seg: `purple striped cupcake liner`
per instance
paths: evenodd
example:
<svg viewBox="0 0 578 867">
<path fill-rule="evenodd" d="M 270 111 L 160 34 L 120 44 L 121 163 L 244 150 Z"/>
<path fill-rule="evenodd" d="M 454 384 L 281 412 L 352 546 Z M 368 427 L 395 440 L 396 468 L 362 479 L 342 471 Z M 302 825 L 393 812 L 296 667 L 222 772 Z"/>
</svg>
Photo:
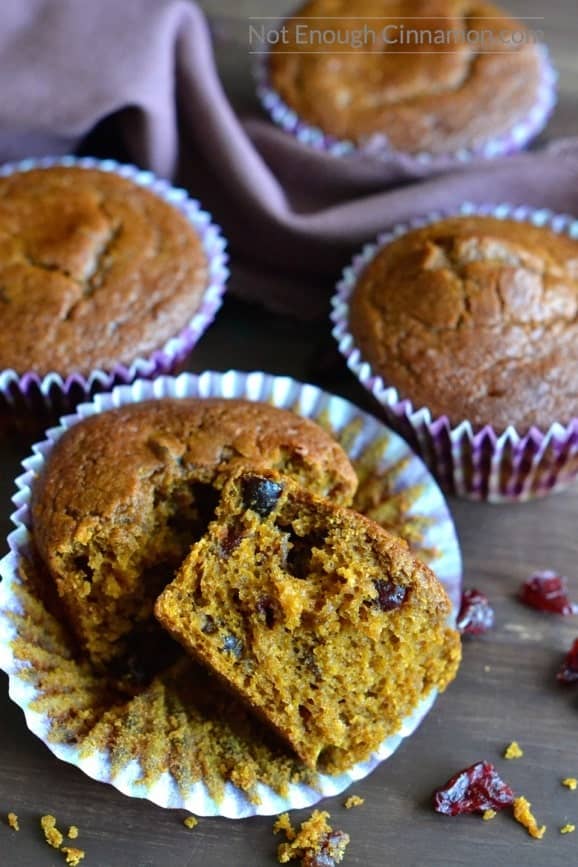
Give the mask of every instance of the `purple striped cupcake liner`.
<svg viewBox="0 0 578 867">
<path fill-rule="evenodd" d="M 96 393 L 110 390 L 115 385 L 132 382 L 139 378 L 152 379 L 160 375 L 176 371 L 212 322 L 222 303 L 229 272 L 227 265 L 226 241 L 219 226 L 213 222 L 210 214 L 183 189 L 174 186 L 150 172 L 111 160 L 68 157 L 32 158 L 0 166 L 0 178 L 16 173 L 56 166 L 86 168 L 116 174 L 150 191 L 179 210 L 191 224 L 200 238 L 207 261 L 207 284 L 197 311 L 188 323 L 162 346 L 147 356 L 136 358 L 130 365 L 119 364 L 109 369 L 94 369 L 88 374 L 75 373 L 65 376 L 56 371 L 43 376 L 31 371 L 20 374 L 10 369 L 0 370 L 0 408 L 10 416 L 25 417 L 31 413 L 56 416 L 73 409 L 79 402 L 89 399 Z"/>
<path fill-rule="evenodd" d="M 367 244 L 344 270 L 331 303 L 332 333 L 349 368 L 379 403 L 387 421 L 406 438 L 422 457 L 447 493 L 471 499 L 497 503 L 527 501 L 564 488 L 578 477 L 578 416 L 565 423 L 554 422 L 546 431 L 534 426 L 520 434 L 513 425 L 499 432 L 490 425 L 475 428 L 467 419 L 454 426 L 447 416 L 433 417 L 428 407 L 415 407 L 377 374 L 363 357 L 349 328 L 349 301 L 360 274 L 379 249 L 413 229 L 422 227 L 445 217 L 477 215 L 528 222 L 578 239 L 578 220 L 569 215 L 554 213 L 550 210 L 504 204 L 497 205 L 464 203 L 457 209 L 435 212 L 399 225 L 378 237 L 376 243 Z"/>
<path fill-rule="evenodd" d="M 390 496 L 403 497 L 405 518 L 421 528 L 419 544 L 414 539 L 414 551 L 430 558 L 432 566 L 453 603 L 449 622 L 453 627 L 461 603 L 462 561 L 459 543 L 447 503 L 424 463 L 410 450 L 406 442 L 380 422 L 346 400 L 290 378 L 259 372 L 248 373 L 231 370 L 223 373 L 207 371 L 199 375 L 184 373 L 177 377 L 161 377 L 116 387 L 112 392 L 96 395 L 92 402 L 79 404 L 75 413 L 62 418 L 58 426 L 46 431 L 46 438 L 33 446 L 31 454 L 22 462 L 22 473 L 15 481 L 13 529 L 7 539 L 9 552 L 0 562 L 0 668 L 8 674 L 10 698 L 23 710 L 28 728 L 41 739 L 56 757 L 76 766 L 93 779 L 110 784 L 129 797 L 145 798 L 163 807 L 185 809 L 201 816 L 216 815 L 239 819 L 258 814 L 271 815 L 288 810 L 308 807 L 325 797 L 335 796 L 371 773 L 382 762 L 389 758 L 423 721 L 439 695 L 436 689 L 426 694 L 394 735 L 387 737 L 367 761 L 357 763 L 339 775 L 317 774 L 314 784 L 291 782 L 285 795 L 260 782 L 257 786 L 258 801 L 249 798 L 246 792 L 227 781 L 222 798 L 216 802 L 203 780 L 180 787 L 171 772 L 164 771 L 147 783 L 142 772 L 148 760 L 146 750 L 138 759 L 125 757 L 122 767 L 115 767 L 109 752 L 83 749 L 83 742 L 62 742 L 51 736 L 51 719 L 42 702 L 45 695 L 58 696 L 60 705 L 78 700 L 57 677 L 64 658 L 69 666 L 71 656 L 51 626 L 50 616 L 33 594 L 23 592 L 22 562 L 31 550 L 30 510 L 31 490 L 55 444 L 69 428 L 86 418 L 125 405 L 150 400 L 218 397 L 264 402 L 318 422 L 339 441 L 354 465 L 360 463 L 372 488 L 387 475 L 391 481 Z M 158 765 L 158 746 L 151 746 L 152 765 Z M 26 626 L 33 621 L 39 636 L 35 637 Z M 45 635 L 53 636 L 48 644 L 42 643 Z M 56 681 L 49 683 L 51 671 Z"/>
<path fill-rule="evenodd" d="M 541 79 L 535 103 L 528 115 L 519 121 L 510 129 L 472 148 L 463 148 L 451 153 L 433 154 L 425 151 L 414 154 L 394 150 L 388 146 L 387 137 L 382 133 L 373 134 L 360 143 L 347 140 L 341 140 L 302 120 L 294 110 L 289 107 L 269 81 L 267 54 L 258 57 L 253 70 L 257 86 L 257 94 L 262 106 L 275 124 L 302 143 L 319 151 L 338 157 L 350 156 L 365 157 L 375 160 L 388 160 L 395 155 L 402 157 L 420 169 L 443 170 L 478 159 L 491 159 L 520 151 L 543 130 L 556 104 L 556 87 L 558 75 L 551 62 L 547 47 L 541 44 L 535 46 L 538 52 L 541 69 Z"/>
</svg>

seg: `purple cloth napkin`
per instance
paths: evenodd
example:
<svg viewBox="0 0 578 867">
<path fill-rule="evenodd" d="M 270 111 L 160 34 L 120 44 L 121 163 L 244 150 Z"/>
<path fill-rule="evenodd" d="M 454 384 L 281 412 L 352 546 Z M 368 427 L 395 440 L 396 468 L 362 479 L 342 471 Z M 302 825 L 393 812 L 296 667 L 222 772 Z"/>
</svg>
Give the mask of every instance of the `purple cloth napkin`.
<svg viewBox="0 0 578 867">
<path fill-rule="evenodd" d="M 73 152 L 98 124 L 105 131 L 108 150 L 187 186 L 221 224 L 230 241 L 233 260 L 232 290 L 268 306 L 306 317 L 322 314 L 338 271 L 360 245 L 394 224 L 432 210 L 453 206 L 463 201 L 488 202 L 508 201 L 578 214 L 578 139 L 558 142 L 539 152 L 463 166 L 436 175 L 410 158 L 393 157 L 388 162 L 323 155 L 298 143 L 263 118 L 239 119 L 226 96 L 216 72 L 209 29 L 201 10 L 188 0 L 105 0 L 90 3 L 68 0 L 3 0 L 0 16 L 0 160 Z"/>
</svg>

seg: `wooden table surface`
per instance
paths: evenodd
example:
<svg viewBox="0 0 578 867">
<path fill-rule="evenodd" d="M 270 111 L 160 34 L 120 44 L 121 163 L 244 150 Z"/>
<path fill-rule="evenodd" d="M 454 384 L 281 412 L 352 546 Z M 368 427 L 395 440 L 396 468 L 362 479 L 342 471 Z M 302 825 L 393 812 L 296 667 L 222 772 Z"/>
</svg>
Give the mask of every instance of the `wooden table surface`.
<svg viewBox="0 0 578 867">
<path fill-rule="evenodd" d="M 557 687 L 554 674 L 564 651 L 578 633 L 576 621 L 545 616 L 523 608 L 513 599 L 517 585 L 536 568 L 550 568 L 568 575 L 574 595 L 578 599 L 578 488 L 531 504 L 495 507 L 454 500 L 451 505 L 463 549 L 466 585 L 485 590 L 496 607 L 496 628 L 484 638 L 464 642 L 464 661 L 457 679 L 416 732 L 391 759 L 351 790 L 365 798 L 363 807 L 345 811 L 342 796 L 323 802 L 335 824 L 352 835 L 345 862 L 352 867 L 404 867 L 430 865 L 559 867 L 578 863 L 578 834 L 560 835 L 559 828 L 568 822 L 578 824 L 578 794 L 560 786 L 562 777 L 578 775 L 578 689 Z M 6 677 L 0 676 L 0 815 L 14 810 L 20 817 L 21 831 L 17 835 L 0 821 L 0 864 L 22 867 L 63 864 L 62 856 L 45 845 L 37 822 L 42 813 L 53 813 L 61 825 L 78 824 L 88 867 L 193 867 L 264 867 L 276 863 L 271 817 L 236 821 L 203 818 L 192 833 L 182 826 L 183 813 L 159 809 L 150 803 L 126 798 L 111 787 L 92 781 L 76 769 L 58 761 L 26 728 L 22 712 L 8 699 Z M 322 378 L 315 360 L 317 351 L 328 343 L 326 324 L 300 326 L 230 300 L 196 352 L 190 369 L 263 369 L 308 379 L 363 403 L 366 396 L 342 367 Z M 484 823 L 479 817 L 442 818 L 430 806 L 431 791 L 457 770 L 480 759 L 494 761 L 515 789 L 533 803 L 537 817 L 549 827 L 543 841 L 532 840 L 508 813 Z M 541 23 L 561 75 L 559 104 L 547 136 L 577 134 L 578 17 L 574 0 L 508 0 L 507 6 L 517 15 L 544 15 Z M 246 70 L 246 16 L 288 11 L 288 4 L 277 0 L 204 0 L 209 13 L 226 17 L 238 40 L 220 54 L 224 75 L 240 98 L 251 92 Z M 0 450 L 0 538 L 9 532 L 10 498 L 19 460 L 28 453 L 28 444 L 21 442 Z M 524 758 L 509 762 L 502 759 L 503 748 L 515 738 L 525 749 Z M 294 815 L 301 820 L 310 810 Z"/>
</svg>

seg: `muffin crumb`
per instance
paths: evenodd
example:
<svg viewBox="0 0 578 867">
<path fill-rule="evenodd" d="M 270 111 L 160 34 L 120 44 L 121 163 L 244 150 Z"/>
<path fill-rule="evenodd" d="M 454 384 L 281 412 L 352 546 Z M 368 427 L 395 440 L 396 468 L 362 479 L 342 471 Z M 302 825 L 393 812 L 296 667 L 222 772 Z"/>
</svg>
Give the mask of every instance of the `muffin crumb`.
<svg viewBox="0 0 578 867">
<path fill-rule="evenodd" d="M 567 823 L 569 824 L 567 824 L 560 828 L 560 833 L 563 834 L 573 833 L 575 830 L 576 826 L 573 824 Z"/>
<path fill-rule="evenodd" d="M 64 838 L 62 834 L 56 826 L 56 821 L 54 816 L 49 814 L 41 817 L 40 824 L 47 843 L 54 848 L 58 849 L 61 847 Z"/>
<path fill-rule="evenodd" d="M 18 815 L 13 812 L 9 812 L 7 816 L 7 821 L 10 828 L 15 831 L 20 831 Z"/>
<path fill-rule="evenodd" d="M 276 834 L 282 831 L 285 833 L 287 840 L 291 841 L 295 839 L 296 833 L 291 823 L 288 813 L 287 812 L 280 815 L 275 822 L 273 828 L 273 833 Z"/>
<path fill-rule="evenodd" d="M 71 825 L 68 830 L 67 837 L 70 839 L 77 839 L 79 835 L 79 831 L 76 825 Z"/>
<path fill-rule="evenodd" d="M 490 809 L 486 809 L 483 813 L 482 817 L 484 821 L 488 821 L 494 818 L 497 814 L 496 810 Z"/>
<path fill-rule="evenodd" d="M 363 805 L 365 801 L 365 799 L 357 795 L 350 795 L 344 803 L 345 808 L 348 809 Z"/>
<path fill-rule="evenodd" d="M 520 758 L 524 756 L 524 751 L 520 747 L 517 741 L 512 741 L 505 750 L 504 754 L 504 758 L 510 760 Z"/>
<path fill-rule="evenodd" d="M 513 805 L 514 813 L 514 817 L 519 823 L 525 827 L 530 835 L 536 839 L 542 839 L 546 830 L 546 825 L 538 826 L 537 822 L 531 811 L 531 803 L 525 797 L 521 796 L 514 799 Z"/>
<path fill-rule="evenodd" d="M 84 850 L 79 849 L 75 847 L 63 846 L 60 851 L 64 854 L 67 866 L 68 864 L 71 867 L 76 867 L 84 859 L 86 854 Z"/>
<path fill-rule="evenodd" d="M 277 851 L 278 861 L 282 864 L 297 860 L 301 860 L 301 867 L 333 867 L 343 860 L 346 848 L 350 841 L 349 835 L 339 830 L 334 831 L 327 821 L 330 816 L 329 812 L 314 810 L 310 818 L 301 823 L 299 830 L 296 834 L 292 827 L 287 814 L 280 816 L 274 826 L 274 832 L 286 830 L 288 841 L 280 844 Z"/>
<path fill-rule="evenodd" d="M 183 824 L 190 830 L 194 829 L 198 824 L 198 819 L 192 815 L 187 817 L 183 820 Z"/>
<path fill-rule="evenodd" d="M 578 779 L 571 777 L 569 777 L 562 780 L 562 785 L 572 790 L 576 790 L 578 783 Z"/>
</svg>

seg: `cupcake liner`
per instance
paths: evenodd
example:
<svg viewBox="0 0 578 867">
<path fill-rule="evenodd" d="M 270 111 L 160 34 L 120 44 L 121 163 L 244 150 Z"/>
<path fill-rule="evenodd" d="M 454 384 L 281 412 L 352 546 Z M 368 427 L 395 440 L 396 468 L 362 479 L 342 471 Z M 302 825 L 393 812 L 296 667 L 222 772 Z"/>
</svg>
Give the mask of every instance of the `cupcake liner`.
<svg viewBox="0 0 578 867">
<path fill-rule="evenodd" d="M 210 214 L 202 209 L 198 201 L 189 197 L 188 193 L 147 171 L 111 160 L 67 156 L 60 158 L 50 157 L 24 160 L 0 166 L 0 177 L 39 168 L 58 166 L 93 169 L 116 174 L 150 191 L 172 205 L 184 215 L 200 237 L 208 266 L 208 282 L 196 313 L 181 331 L 148 356 L 138 357 L 129 365 L 118 364 L 109 370 L 95 369 L 86 375 L 75 373 L 65 376 L 53 371 L 43 376 L 31 371 L 21 374 L 9 369 L 0 371 L 0 406 L 15 414 L 38 413 L 51 413 L 57 418 L 59 414 L 71 411 L 80 401 L 90 399 L 94 393 L 110 390 L 116 384 L 133 382 L 136 378 L 153 378 L 161 374 L 175 372 L 212 322 L 222 302 L 228 276 L 226 245 L 219 226 L 212 222 Z"/>
<path fill-rule="evenodd" d="M 435 690 L 427 695 L 395 735 L 386 739 L 372 756 L 339 776 L 317 775 L 306 784 L 291 782 L 284 796 L 258 781 L 252 796 L 226 781 L 222 799 L 213 797 L 204 781 L 195 781 L 183 788 L 169 772 L 158 770 L 159 744 L 136 755 L 121 751 L 121 767 L 108 750 L 84 752 L 82 736 L 74 743 L 55 740 L 47 707 L 82 708 L 99 716 L 103 690 L 98 690 L 98 678 L 74 659 L 57 625 L 22 579 L 20 565 L 32 546 L 29 525 L 30 488 L 52 448 L 63 432 L 81 419 L 129 403 L 166 397 L 224 397 L 266 402 L 317 421 L 341 443 L 359 471 L 360 495 L 375 493 L 376 484 L 383 493 L 377 509 L 387 503 L 388 517 L 381 522 L 402 532 L 418 554 L 428 558 L 453 601 L 452 624 L 459 608 L 461 593 L 461 556 L 455 529 L 443 496 L 422 462 L 409 449 L 405 442 L 375 419 L 343 399 L 285 377 L 232 371 L 224 373 L 183 374 L 119 387 L 77 407 L 77 412 L 62 419 L 59 426 L 47 431 L 47 439 L 33 447 L 33 454 L 23 462 L 24 473 L 16 480 L 15 511 L 11 518 L 16 527 L 8 538 L 9 552 L 0 563 L 0 666 L 9 676 L 9 694 L 24 712 L 29 729 L 39 737 L 58 758 L 75 765 L 95 779 L 112 784 L 126 795 L 148 799 L 161 806 L 185 809 L 199 815 L 219 815 L 236 818 L 306 807 L 346 789 L 351 783 L 366 776 L 413 732 L 436 700 Z M 72 673 L 73 687 L 67 686 L 62 670 Z M 173 748 L 167 737 L 166 749 Z"/>
<path fill-rule="evenodd" d="M 578 239 L 578 221 L 571 216 L 524 206 L 464 203 L 459 209 L 436 212 L 395 227 L 377 238 L 377 243 L 366 245 L 344 270 L 332 300 L 333 334 L 350 370 L 381 405 L 385 417 L 419 452 L 446 492 L 467 498 L 495 503 L 525 501 L 563 488 L 578 476 L 578 417 L 565 424 L 555 422 L 545 431 L 532 426 L 527 433 L 520 434 L 513 425 L 497 432 L 490 424 L 476 429 L 467 419 L 453 427 L 447 415 L 434 418 L 427 407 L 417 408 L 383 380 L 364 359 L 349 329 L 349 300 L 360 274 L 379 249 L 407 232 L 449 216 L 462 215 L 478 215 L 529 222 Z"/>
<path fill-rule="evenodd" d="M 471 148 L 463 148 L 454 152 L 434 154 L 425 151 L 413 154 L 395 150 L 388 146 L 387 137 L 379 133 L 373 134 L 361 143 L 338 139 L 301 119 L 295 111 L 289 107 L 269 82 L 267 54 L 260 56 L 254 66 L 254 74 L 257 86 L 257 94 L 262 106 L 276 125 L 299 140 L 303 144 L 336 157 L 350 156 L 365 157 L 375 160 L 390 161 L 393 156 L 403 158 L 421 169 L 442 170 L 478 159 L 489 159 L 514 153 L 523 149 L 528 142 L 539 134 L 545 126 L 556 104 L 556 87 L 558 76 L 550 60 L 546 45 L 537 45 L 541 70 L 541 79 L 535 103 L 528 115 L 507 131 Z"/>
</svg>

